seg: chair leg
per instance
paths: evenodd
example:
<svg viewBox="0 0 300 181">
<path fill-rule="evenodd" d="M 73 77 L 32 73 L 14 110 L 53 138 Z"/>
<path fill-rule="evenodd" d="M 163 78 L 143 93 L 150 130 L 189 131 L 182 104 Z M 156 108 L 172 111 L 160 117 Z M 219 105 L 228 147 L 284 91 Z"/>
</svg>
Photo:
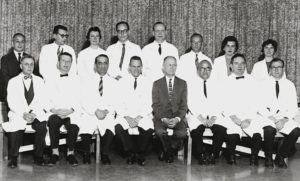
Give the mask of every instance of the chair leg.
<svg viewBox="0 0 300 181">
<path fill-rule="evenodd" d="M 187 153 L 187 165 L 191 165 L 192 150 L 192 139 L 190 135 L 190 133 L 188 130 L 188 138 Z"/>
<path fill-rule="evenodd" d="M 99 163 L 101 158 L 100 157 L 100 143 L 101 145 L 100 140 L 100 134 L 99 131 L 97 135 L 96 133 L 96 163 Z"/>
</svg>

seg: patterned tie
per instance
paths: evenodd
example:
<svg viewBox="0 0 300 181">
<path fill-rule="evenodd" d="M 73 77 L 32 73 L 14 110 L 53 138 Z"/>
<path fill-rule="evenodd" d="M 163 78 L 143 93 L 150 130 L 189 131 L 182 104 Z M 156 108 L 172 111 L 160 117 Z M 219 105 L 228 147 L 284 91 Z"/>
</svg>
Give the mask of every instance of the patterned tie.
<svg viewBox="0 0 300 181">
<path fill-rule="evenodd" d="M 161 45 L 160 43 L 159 46 L 158 51 L 160 55 L 162 54 L 162 50 Z"/>
<path fill-rule="evenodd" d="M 134 90 L 136 90 L 137 84 L 137 78 L 135 78 L 134 85 Z"/>
<path fill-rule="evenodd" d="M 122 66 L 124 58 L 125 52 L 125 45 L 123 42 L 122 47 L 123 45 L 122 50 L 122 52 L 119 66 L 120 70 L 122 70 Z"/>
<path fill-rule="evenodd" d="M 195 63 L 197 69 L 197 65 L 199 61 L 198 56 L 198 54 L 196 54 Z"/>
<path fill-rule="evenodd" d="M 61 54 L 60 53 L 60 47 L 62 46 L 59 46 L 57 50 L 57 55 Z"/>
<path fill-rule="evenodd" d="M 103 94 L 103 80 L 101 75 L 99 85 L 99 91 L 101 97 Z"/>
<path fill-rule="evenodd" d="M 21 59 L 21 53 L 18 53 L 18 60 L 20 63 Z"/>
<path fill-rule="evenodd" d="M 203 83 L 204 89 L 203 87 L 205 97 L 207 98 L 207 93 L 206 80 L 204 80 L 204 85 Z"/>
<path fill-rule="evenodd" d="M 173 93 L 172 80 L 173 79 L 169 79 L 168 92 L 169 100 L 172 100 Z"/>
<path fill-rule="evenodd" d="M 279 92 L 279 84 L 277 80 L 276 83 L 275 87 L 276 91 L 276 96 L 278 100 Z"/>
</svg>

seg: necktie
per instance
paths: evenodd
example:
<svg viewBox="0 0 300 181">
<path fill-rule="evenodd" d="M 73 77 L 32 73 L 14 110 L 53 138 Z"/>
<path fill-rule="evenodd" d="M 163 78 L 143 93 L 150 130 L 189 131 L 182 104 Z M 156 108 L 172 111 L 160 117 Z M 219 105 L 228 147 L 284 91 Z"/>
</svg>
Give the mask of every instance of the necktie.
<svg viewBox="0 0 300 181">
<path fill-rule="evenodd" d="M 25 98 L 27 102 L 27 103 L 29 106 L 32 101 L 34 97 L 34 95 L 33 82 L 31 79 L 31 83 L 29 89 L 30 90 L 27 90 L 25 85 L 23 81 L 24 87 L 24 92 Z"/>
<path fill-rule="evenodd" d="M 137 84 L 137 78 L 135 78 L 134 85 L 134 90 L 136 90 Z"/>
<path fill-rule="evenodd" d="M 171 100 L 173 95 L 172 93 L 173 91 L 172 83 L 172 79 L 169 79 L 168 92 L 169 100 Z"/>
<path fill-rule="evenodd" d="M 69 75 L 67 74 L 60 74 L 60 77 L 67 77 Z"/>
<path fill-rule="evenodd" d="M 207 98 L 207 93 L 206 80 L 204 80 L 203 89 L 205 97 Z"/>
<path fill-rule="evenodd" d="M 236 77 L 237 81 L 239 79 L 244 79 L 244 76 L 240 76 Z"/>
<path fill-rule="evenodd" d="M 24 78 L 25 80 L 33 78 L 32 77 L 32 75 L 26 75 L 28 76 L 24 76 Z"/>
<path fill-rule="evenodd" d="M 100 79 L 101 79 L 99 83 L 99 91 L 101 97 L 103 94 L 103 80 L 101 75 Z"/>
<path fill-rule="evenodd" d="M 123 42 L 122 47 L 123 45 L 122 50 L 122 52 L 119 66 L 120 70 L 122 70 L 122 66 L 124 58 L 125 52 L 125 45 Z"/>
<path fill-rule="evenodd" d="M 61 54 L 60 53 L 60 47 L 62 46 L 59 46 L 57 50 L 57 55 Z"/>
<path fill-rule="evenodd" d="M 160 55 L 162 54 L 162 50 L 161 45 L 160 43 L 159 46 L 158 51 Z"/>
<path fill-rule="evenodd" d="M 196 54 L 195 63 L 197 69 L 197 65 L 199 61 L 198 56 L 198 54 Z"/>
<path fill-rule="evenodd" d="M 276 86 L 275 84 L 276 92 L 276 96 L 278 99 L 279 93 L 279 84 L 277 80 L 276 82 Z"/>
<path fill-rule="evenodd" d="M 18 53 L 18 60 L 20 63 L 21 59 L 21 53 Z"/>
</svg>

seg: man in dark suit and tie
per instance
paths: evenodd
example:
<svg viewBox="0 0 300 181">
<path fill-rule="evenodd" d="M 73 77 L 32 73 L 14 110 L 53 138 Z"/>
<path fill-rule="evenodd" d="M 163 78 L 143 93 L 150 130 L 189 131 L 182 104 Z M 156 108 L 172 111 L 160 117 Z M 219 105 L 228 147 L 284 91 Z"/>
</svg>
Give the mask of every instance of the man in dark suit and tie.
<svg viewBox="0 0 300 181">
<path fill-rule="evenodd" d="M 13 37 L 13 46 L 9 52 L 1 58 L 0 85 L 1 85 L 0 94 L 0 101 L 6 102 L 7 90 L 8 81 L 13 77 L 17 76 L 21 71 L 20 65 L 20 61 L 23 56 L 27 54 L 25 52 L 24 54 L 25 41 L 25 37 L 24 35 L 20 33 L 16 33 Z"/>
<path fill-rule="evenodd" d="M 154 120 L 155 132 L 162 144 L 163 148 L 163 152 L 158 159 L 164 160 L 168 163 L 172 163 L 174 153 L 180 149 L 183 145 L 183 139 L 187 136 L 186 127 L 187 129 L 186 123 L 185 116 L 187 112 L 187 85 L 185 81 L 175 76 L 177 65 L 176 57 L 168 56 L 164 58 L 162 71 L 166 75 L 153 83 L 152 96 L 152 105 L 154 116 Z"/>
</svg>

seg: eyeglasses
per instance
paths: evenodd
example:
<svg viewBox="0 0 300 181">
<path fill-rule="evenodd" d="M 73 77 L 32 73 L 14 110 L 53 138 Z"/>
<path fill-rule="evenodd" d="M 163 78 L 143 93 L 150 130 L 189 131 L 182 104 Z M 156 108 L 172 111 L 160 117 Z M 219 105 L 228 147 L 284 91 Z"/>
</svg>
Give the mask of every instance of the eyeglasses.
<svg viewBox="0 0 300 181">
<path fill-rule="evenodd" d="M 70 36 L 67 34 L 59 34 L 58 32 L 58 36 L 59 35 L 63 38 L 68 38 Z"/>
<path fill-rule="evenodd" d="M 123 29 L 125 30 L 117 30 L 117 33 L 122 34 L 129 32 L 128 31 L 128 29 Z"/>
<path fill-rule="evenodd" d="M 209 67 L 202 67 L 201 66 L 200 71 L 211 71 L 211 68 Z"/>
<path fill-rule="evenodd" d="M 269 67 L 272 69 L 282 69 L 284 67 L 282 66 L 278 66 L 276 67 L 274 66 Z"/>
</svg>

